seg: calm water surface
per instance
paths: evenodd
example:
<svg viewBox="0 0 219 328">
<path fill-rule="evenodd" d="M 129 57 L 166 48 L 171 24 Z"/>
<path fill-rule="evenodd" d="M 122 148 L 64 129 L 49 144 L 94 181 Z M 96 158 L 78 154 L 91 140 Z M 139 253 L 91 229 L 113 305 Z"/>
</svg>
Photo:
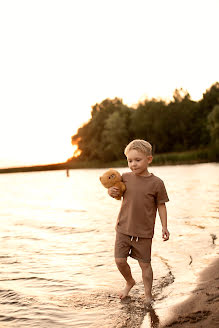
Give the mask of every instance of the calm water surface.
<svg viewBox="0 0 219 328">
<path fill-rule="evenodd" d="M 115 232 L 114 227 L 121 202 L 110 198 L 99 181 L 99 177 L 105 170 L 101 169 L 89 170 L 71 170 L 69 179 L 63 171 L 10 174 L 0 175 L 1 188 L 0 193 L 0 244 L 0 261 L 1 265 L 0 276 L 0 327 L 41 327 L 52 328 L 61 327 L 65 328 L 72 327 L 158 327 L 158 322 L 162 323 L 167 308 L 186 299 L 189 292 L 195 288 L 199 272 L 218 256 L 218 239 L 214 240 L 214 236 L 219 236 L 219 164 L 212 164 L 154 167 L 150 170 L 165 181 L 170 200 L 168 204 L 169 228 L 172 238 L 164 244 L 161 237 L 161 225 L 157 217 L 152 253 L 152 264 L 154 271 L 154 284 L 153 291 L 156 298 L 153 311 L 149 313 L 144 309 L 142 298 L 143 294 L 143 287 L 140 270 L 135 260 L 129 259 L 137 283 L 126 302 L 121 302 L 117 296 L 117 292 L 123 285 L 123 281 L 114 264 L 113 252 Z M 121 173 L 129 169 L 120 168 Z"/>
</svg>

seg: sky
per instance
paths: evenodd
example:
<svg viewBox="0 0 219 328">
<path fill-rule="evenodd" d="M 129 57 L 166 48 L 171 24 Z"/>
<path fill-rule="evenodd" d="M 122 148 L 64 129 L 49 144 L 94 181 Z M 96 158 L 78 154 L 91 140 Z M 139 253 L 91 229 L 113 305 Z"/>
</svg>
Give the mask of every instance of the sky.
<svg viewBox="0 0 219 328">
<path fill-rule="evenodd" d="M 0 127 L 0 167 L 5 167 L 62 162 L 73 156 L 74 149 L 71 143 L 71 136 L 75 134 L 80 126 L 90 120 L 91 106 L 107 98 L 122 97 L 124 104 L 133 105 L 147 97 L 170 99 L 176 88 L 182 88 L 188 91 L 194 100 L 200 100 L 204 92 L 214 83 L 219 80 L 219 69 L 218 22 L 219 0 L 77 0 L 0 0 Z"/>
</svg>

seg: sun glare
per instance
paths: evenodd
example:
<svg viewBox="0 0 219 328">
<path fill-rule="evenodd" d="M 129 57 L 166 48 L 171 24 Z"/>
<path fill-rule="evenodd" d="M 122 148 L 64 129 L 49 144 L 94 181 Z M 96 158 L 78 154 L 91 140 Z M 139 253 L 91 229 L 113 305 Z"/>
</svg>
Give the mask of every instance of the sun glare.
<svg viewBox="0 0 219 328">
<path fill-rule="evenodd" d="M 63 162 L 80 154 L 76 144 L 71 145 L 71 137 L 77 133 L 77 129 L 89 120 L 92 106 L 108 98 L 122 98 L 124 103 L 130 106 L 136 104 L 145 97 L 152 98 L 172 99 L 173 91 L 180 88 L 187 89 L 193 100 L 201 99 L 203 92 L 218 80 L 218 50 L 217 41 L 218 1 L 166 1 L 112 1 L 108 3 L 99 0 L 87 1 L 75 1 L 59 2 L 50 0 L 42 2 L 20 1 L 0 2 L 0 25 L 5 32 L 1 37 L 2 48 L 0 66 L 1 73 L 0 80 L 1 95 L 0 99 L 1 117 L 1 127 L 0 132 L 1 148 L 0 167 L 8 161 L 8 165 L 33 165 Z"/>
</svg>

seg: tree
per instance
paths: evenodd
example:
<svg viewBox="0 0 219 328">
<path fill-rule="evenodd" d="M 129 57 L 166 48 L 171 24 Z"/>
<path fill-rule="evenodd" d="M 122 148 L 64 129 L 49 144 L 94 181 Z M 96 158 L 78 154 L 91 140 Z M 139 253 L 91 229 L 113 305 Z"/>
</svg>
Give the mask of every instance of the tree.
<svg viewBox="0 0 219 328">
<path fill-rule="evenodd" d="M 109 161 L 121 159 L 123 156 L 123 150 L 130 140 L 129 139 L 129 122 L 130 118 L 131 110 L 127 108 L 123 108 L 123 110 L 115 112 L 109 116 L 105 123 L 105 127 L 102 134 L 102 157 L 103 161 Z"/>
<path fill-rule="evenodd" d="M 119 153 L 119 147 L 125 146 L 128 140 L 127 126 L 129 123 L 129 118 L 132 110 L 128 106 L 124 105 L 121 99 L 117 98 L 113 99 L 106 99 L 99 104 L 95 104 L 92 108 L 91 117 L 90 121 L 82 127 L 78 129 L 77 133 L 72 138 L 72 144 L 78 144 L 78 148 L 81 152 L 79 158 L 83 160 L 94 160 L 109 161 L 119 159 L 121 155 L 121 150 Z"/>
<path fill-rule="evenodd" d="M 185 90 L 182 88 L 178 89 L 175 89 L 174 94 L 173 92 L 173 96 L 174 102 L 181 102 L 186 99 L 186 100 L 190 100 L 190 98 L 191 100 L 190 95 L 187 90 Z"/>
<path fill-rule="evenodd" d="M 216 105 L 208 116 L 208 128 L 210 132 L 212 147 L 212 149 L 215 153 L 216 158 L 218 158 L 219 156 L 219 105 Z"/>
<path fill-rule="evenodd" d="M 162 149 L 165 136 L 163 132 L 162 121 L 162 117 L 164 112 L 166 108 L 166 104 L 162 101 L 158 101 L 154 99 L 150 100 L 146 100 L 138 105 L 136 109 L 132 114 L 131 129 L 133 133 L 134 138 L 144 139 L 150 142 L 153 146 L 158 152 Z M 162 138 L 160 138 L 162 134 Z"/>
<path fill-rule="evenodd" d="M 200 127 L 200 136 L 201 134 L 200 143 L 203 145 L 207 145 L 209 144 L 211 139 L 207 125 L 207 118 L 210 113 L 213 109 L 215 105 L 219 104 L 219 82 L 214 83 L 209 89 L 207 89 L 199 103 L 200 107 L 199 113 Z"/>
<path fill-rule="evenodd" d="M 108 162 L 124 158 L 123 150 L 128 143 L 134 139 L 145 139 L 151 143 L 155 152 L 160 153 L 198 149 L 204 147 L 208 147 L 209 144 L 214 145 L 214 149 L 218 147 L 218 128 L 219 84 L 218 82 L 213 85 L 203 94 L 203 98 L 197 102 L 191 100 L 188 92 L 182 89 L 175 89 L 173 96 L 173 100 L 168 103 L 162 100 L 150 99 L 146 99 L 142 102 L 138 103 L 136 109 L 129 107 L 123 103 L 122 99 L 117 98 L 104 100 L 100 103 L 96 103 L 92 108 L 90 120 L 80 128 L 72 138 L 72 144 L 76 144 L 80 153 L 78 160 L 98 160 Z"/>
</svg>

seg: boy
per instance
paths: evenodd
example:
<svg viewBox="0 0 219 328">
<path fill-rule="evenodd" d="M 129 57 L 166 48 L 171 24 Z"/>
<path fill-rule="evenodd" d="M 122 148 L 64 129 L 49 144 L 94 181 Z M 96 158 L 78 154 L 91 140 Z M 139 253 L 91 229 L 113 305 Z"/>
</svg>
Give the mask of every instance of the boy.
<svg viewBox="0 0 219 328">
<path fill-rule="evenodd" d="M 125 298 L 129 293 L 131 289 L 135 284 L 135 280 L 133 279 L 130 267 L 127 262 L 127 257 L 130 256 L 137 260 L 141 268 L 145 292 L 145 302 L 148 306 L 152 300 L 152 291 L 153 273 L 151 265 L 151 246 L 154 233 L 155 218 L 157 209 L 159 214 L 162 225 L 162 236 L 164 241 L 169 240 L 169 232 L 167 228 L 167 213 L 165 204 L 169 199 L 163 181 L 148 171 L 148 167 L 152 160 L 152 146 L 147 141 L 137 139 L 128 144 L 124 152 L 127 158 L 128 165 L 132 172 L 122 174 L 123 181 L 126 185 L 126 189 L 116 225 L 115 258 L 116 265 L 126 281 L 126 285 L 119 295 L 121 299 Z M 118 189 L 113 187 L 108 190 L 110 196 L 114 197 L 118 196 Z"/>
</svg>

